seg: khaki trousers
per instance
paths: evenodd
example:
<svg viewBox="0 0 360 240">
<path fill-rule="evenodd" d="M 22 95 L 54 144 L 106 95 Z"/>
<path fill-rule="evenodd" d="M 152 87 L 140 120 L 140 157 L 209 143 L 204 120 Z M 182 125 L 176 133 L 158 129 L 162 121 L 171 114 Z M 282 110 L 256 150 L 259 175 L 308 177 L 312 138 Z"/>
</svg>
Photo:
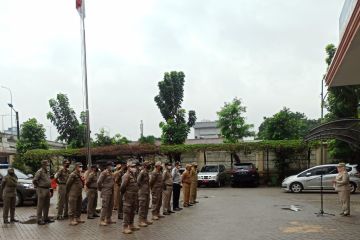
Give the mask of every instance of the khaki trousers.
<svg viewBox="0 0 360 240">
<path fill-rule="evenodd" d="M 81 216 L 82 199 L 82 195 L 70 195 L 69 198 L 69 217 L 72 218 L 80 218 Z"/>
<path fill-rule="evenodd" d="M 120 198 L 120 189 L 119 185 L 115 184 L 114 187 L 114 209 L 118 209 Z"/>
<path fill-rule="evenodd" d="M 120 192 L 118 204 L 117 209 L 118 207 L 118 218 L 122 219 L 123 217 L 123 206 L 124 198 L 123 194 L 120 193 L 122 192 Z"/>
<path fill-rule="evenodd" d="M 146 221 L 147 219 L 149 209 L 150 199 L 150 193 L 146 194 L 143 194 L 139 195 L 139 220 L 142 221 Z"/>
<path fill-rule="evenodd" d="M 69 200 L 68 195 L 66 192 L 66 185 L 64 184 L 59 184 L 58 187 L 58 204 L 57 202 L 58 211 L 57 216 L 68 216 L 68 202 Z"/>
<path fill-rule="evenodd" d="M 15 210 L 16 200 L 16 196 L 12 196 L 10 197 L 4 196 L 3 199 L 3 217 L 4 221 L 9 219 L 8 218 L 9 213 L 10 211 L 10 220 L 13 220 L 15 217 Z"/>
<path fill-rule="evenodd" d="M 350 214 L 350 191 L 348 190 L 342 190 L 338 192 L 339 200 L 341 204 L 343 214 Z"/>
<path fill-rule="evenodd" d="M 124 213 L 123 226 L 126 227 L 129 225 L 130 225 L 134 224 L 134 220 L 136 208 L 137 193 L 127 192 L 125 192 L 124 197 L 124 202 L 123 207 Z"/>
<path fill-rule="evenodd" d="M 41 221 L 41 220 L 45 221 L 49 219 L 48 216 L 50 204 L 50 189 L 46 188 L 42 188 L 38 187 L 37 190 L 37 221 Z"/>
<path fill-rule="evenodd" d="M 171 199 L 173 188 L 172 186 L 166 186 L 166 190 L 163 191 L 163 196 L 162 194 L 163 200 L 163 212 L 166 212 L 171 211 L 171 207 L 170 202 L 171 204 Z"/>
<path fill-rule="evenodd" d="M 102 197 L 102 204 L 101 215 L 100 220 L 103 221 L 107 220 L 107 221 L 111 219 L 112 215 L 113 206 L 114 200 L 113 194 L 103 194 Z"/>
<path fill-rule="evenodd" d="M 190 203 L 195 203 L 197 196 L 197 182 L 192 182 L 190 186 Z"/>
<path fill-rule="evenodd" d="M 189 202 L 190 194 L 190 184 L 184 183 L 183 184 L 183 202 L 184 206 L 188 206 Z"/>
<path fill-rule="evenodd" d="M 98 196 L 97 189 L 89 189 L 88 187 L 87 196 L 88 202 L 87 209 L 87 213 L 88 217 L 93 217 L 95 215 L 97 202 Z"/>
<path fill-rule="evenodd" d="M 154 216 L 158 216 L 160 214 L 160 210 L 162 203 L 162 188 L 157 188 L 159 189 L 153 189 L 152 194 L 152 215 Z"/>
</svg>

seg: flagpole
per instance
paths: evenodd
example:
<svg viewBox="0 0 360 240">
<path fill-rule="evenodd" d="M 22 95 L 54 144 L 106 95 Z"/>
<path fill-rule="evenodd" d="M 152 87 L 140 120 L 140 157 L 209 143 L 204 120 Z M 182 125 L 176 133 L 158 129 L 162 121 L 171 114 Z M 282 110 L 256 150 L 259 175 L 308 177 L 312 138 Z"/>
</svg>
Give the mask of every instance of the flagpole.
<svg viewBox="0 0 360 240">
<path fill-rule="evenodd" d="M 86 139 L 87 157 L 87 161 L 89 170 L 92 164 L 91 156 L 90 141 L 90 118 L 89 111 L 88 90 L 87 71 L 87 67 L 86 46 L 86 41 L 85 26 L 85 22 L 84 18 L 85 10 L 84 2 L 82 2 L 83 13 L 81 17 L 82 36 L 83 60 L 83 74 L 84 80 L 85 94 L 86 114 L 86 126 L 87 124 L 86 131 Z"/>
</svg>

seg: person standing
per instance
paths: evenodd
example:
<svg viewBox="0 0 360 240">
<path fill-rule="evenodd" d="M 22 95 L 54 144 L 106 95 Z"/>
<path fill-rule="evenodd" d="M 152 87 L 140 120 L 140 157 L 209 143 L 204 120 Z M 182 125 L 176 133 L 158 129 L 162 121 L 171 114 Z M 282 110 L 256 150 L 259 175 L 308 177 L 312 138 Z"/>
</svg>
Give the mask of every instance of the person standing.
<svg viewBox="0 0 360 240">
<path fill-rule="evenodd" d="M 195 204 L 199 202 L 197 200 L 196 202 L 197 196 L 197 192 L 198 180 L 198 176 L 197 167 L 198 165 L 195 161 L 192 165 L 191 171 L 190 174 L 191 179 L 190 192 L 190 204 Z"/>
<path fill-rule="evenodd" d="M 114 189 L 114 204 L 113 209 L 116 210 L 118 209 L 120 196 L 120 186 L 115 180 Z M 117 164 L 115 168 L 114 177 L 114 179 L 117 179 L 121 171 L 121 164 Z"/>
<path fill-rule="evenodd" d="M 338 174 L 333 182 L 335 184 L 335 188 L 338 193 L 339 199 L 340 202 L 342 207 L 342 211 L 339 215 L 345 216 L 349 216 L 350 214 L 350 193 L 349 176 L 346 170 L 346 166 L 345 163 L 338 163 L 337 168 Z"/>
<path fill-rule="evenodd" d="M 7 172 L 7 175 L 2 179 L 1 186 L 2 191 L 1 193 L 3 201 L 3 218 L 4 224 L 9 224 L 7 223 L 14 222 L 19 222 L 15 218 L 16 193 L 16 191 L 18 180 L 13 168 L 9 168 Z M 10 222 L 9 222 L 8 217 L 10 211 Z"/>
<path fill-rule="evenodd" d="M 126 163 L 122 162 L 120 171 L 118 175 L 116 175 L 115 180 L 115 184 L 119 186 L 119 199 L 117 208 L 118 212 L 118 219 L 123 219 L 123 204 L 124 198 L 123 200 L 123 195 L 120 190 L 120 187 L 122 180 L 123 175 L 127 172 L 127 167 Z"/>
<path fill-rule="evenodd" d="M 66 192 L 66 183 L 70 174 L 69 168 L 70 164 L 69 160 L 64 160 L 63 163 L 63 168 L 60 169 L 55 175 L 55 180 L 58 185 L 58 197 L 57 210 L 58 208 L 57 216 L 56 220 L 63 220 L 68 217 L 68 196 Z"/>
<path fill-rule="evenodd" d="M 112 217 L 113 204 L 114 196 L 113 198 L 114 188 L 114 177 L 112 172 L 112 168 L 113 164 L 110 160 L 106 165 L 106 170 L 102 171 L 100 175 L 97 183 L 98 185 L 98 190 L 101 191 L 102 205 L 101 213 L 100 218 L 100 225 L 102 226 L 106 226 L 109 224 L 113 224 L 117 222 L 113 221 L 112 222 L 111 216 Z"/>
<path fill-rule="evenodd" d="M 151 174 L 150 181 L 150 185 L 152 196 L 152 219 L 155 220 L 159 220 L 159 218 L 165 217 L 162 215 L 160 215 L 160 210 L 162 203 L 162 195 L 163 187 L 162 168 L 161 163 L 162 162 L 158 161 L 155 164 L 155 168 Z"/>
<path fill-rule="evenodd" d="M 98 188 L 97 184 L 98 176 L 98 169 L 96 165 L 92 165 L 90 173 L 88 174 L 86 179 L 87 195 L 88 200 L 87 207 L 87 211 L 88 219 L 95 219 L 93 218 L 98 217 L 100 216 L 96 214 L 96 208 L 98 197 Z"/>
<path fill-rule="evenodd" d="M 54 222 L 54 221 L 50 219 L 48 215 L 49 211 L 51 194 L 52 194 L 50 190 L 51 188 L 51 181 L 49 172 L 48 167 L 49 167 L 49 163 L 46 159 L 41 162 L 41 167 L 36 173 L 34 178 L 33 179 L 33 183 L 36 188 L 37 196 L 37 221 L 38 225 L 45 225 L 46 223 L 50 223 Z"/>
<path fill-rule="evenodd" d="M 183 206 L 186 207 L 192 206 L 189 202 L 190 193 L 191 177 L 190 173 L 191 169 L 191 165 L 189 164 L 187 164 L 186 167 L 186 169 L 182 175 L 182 179 L 183 195 Z"/>
<path fill-rule="evenodd" d="M 165 215 L 169 215 L 176 212 L 171 211 L 171 199 L 173 188 L 173 181 L 171 173 L 172 168 L 171 163 L 166 163 L 165 166 L 165 168 L 163 172 L 163 177 L 164 187 L 163 196 L 163 214 Z"/>
<path fill-rule="evenodd" d="M 180 162 L 176 162 L 175 165 L 175 166 L 172 170 L 173 188 L 173 210 L 175 211 L 179 211 L 183 209 L 181 207 L 180 209 L 179 203 L 181 188 L 181 175 L 179 171 L 180 167 Z"/>
<path fill-rule="evenodd" d="M 150 197 L 149 172 L 150 167 L 149 162 L 145 161 L 144 163 L 143 161 L 143 168 L 139 174 L 137 178 L 137 183 L 139 187 L 138 197 L 139 203 L 139 226 L 142 227 L 147 227 L 147 226 L 152 224 L 153 222 L 148 220 L 148 213 L 150 201 Z"/>
<path fill-rule="evenodd" d="M 81 177 L 82 167 L 82 163 L 79 162 L 75 163 L 75 169 L 70 175 L 67 181 L 66 186 L 66 191 L 69 197 L 69 215 L 70 223 L 68 223 L 72 226 L 78 225 L 80 223 L 84 223 L 84 222 L 81 218 L 82 196 L 82 190 L 84 186 L 83 180 Z"/>
</svg>

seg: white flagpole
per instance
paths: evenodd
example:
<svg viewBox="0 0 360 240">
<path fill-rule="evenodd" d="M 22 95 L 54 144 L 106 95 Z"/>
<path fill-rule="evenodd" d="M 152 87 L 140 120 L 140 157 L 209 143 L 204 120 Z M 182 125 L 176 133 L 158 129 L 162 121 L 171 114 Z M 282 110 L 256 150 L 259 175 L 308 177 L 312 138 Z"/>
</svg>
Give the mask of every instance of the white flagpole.
<svg viewBox="0 0 360 240">
<path fill-rule="evenodd" d="M 85 15 L 85 7 L 84 3 L 85 1 L 83 0 L 82 2 L 81 11 L 82 9 L 82 14 L 80 14 L 81 21 L 82 37 L 82 48 L 83 57 L 82 55 L 83 61 L 83 74 L 85 90 L 86 113 L 86 137 L 87 157 L 87 161 L 89 170 L 92 164 L 91 158 L 90 139 L 90 119 L 89 110 L 88 91 L 87 70 L 86 46 L 85 23 L 85 19 L 84 21 Z"/>
</svg>

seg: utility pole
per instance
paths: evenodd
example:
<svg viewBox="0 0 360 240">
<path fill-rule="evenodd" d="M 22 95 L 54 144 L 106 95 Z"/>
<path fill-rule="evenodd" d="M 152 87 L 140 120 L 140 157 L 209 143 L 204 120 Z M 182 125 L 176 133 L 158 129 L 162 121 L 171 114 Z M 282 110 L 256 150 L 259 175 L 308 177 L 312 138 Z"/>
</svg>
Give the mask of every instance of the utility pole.
<svg viewBox="0 0 360 240">
<path fill-rule="evenodd" d="M 141 136 L 139 137 L 143 138 L 144 134 L 143 133 L 144 127 L 143 120 L 141 120 L 140 127 Z"/>
</svg>

